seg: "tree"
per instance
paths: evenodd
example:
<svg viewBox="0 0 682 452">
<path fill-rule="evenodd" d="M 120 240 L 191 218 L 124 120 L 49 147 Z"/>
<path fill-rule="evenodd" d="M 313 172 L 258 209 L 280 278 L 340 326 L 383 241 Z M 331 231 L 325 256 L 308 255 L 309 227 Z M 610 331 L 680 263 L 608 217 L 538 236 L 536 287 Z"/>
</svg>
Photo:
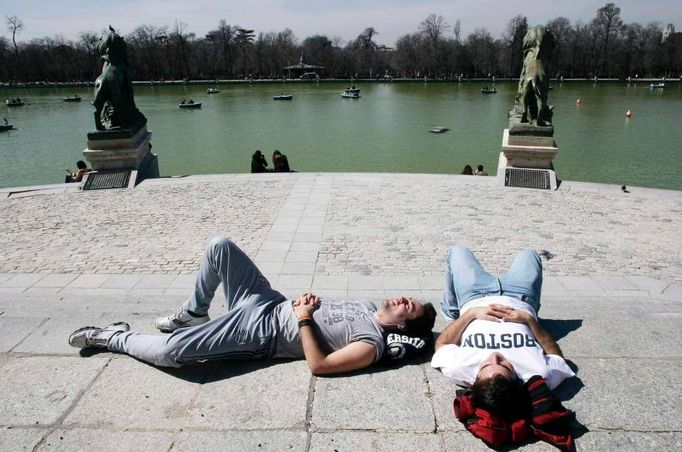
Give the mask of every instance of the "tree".
<svg viewBox="0 0 682 452">
<path fill-rule="evenodd" d="M 427 37 L 434 46 L 437 46 L 444 33 L 451 28 L 445 21 L 442 15 L 431 14 L 420 23 L 418 29 L 420 33 Z"/>
<path fill-rule="evenodd" d="M 546 28 L 553 33 L 555 40 L 554 50 L 552 59 L 554 67 L 553 72 L 558 75 L 562 75 L 569 70 L 569 66 L 567 65 L 566 56 L 569 50 L 569 41 L 571 34 L 571 25 L 569 20 L 564 17 L 559 17 L 548 22 Z"/>
<path fill-rule="evenodd" d="M 608 3 L 603 7 L 598 9 L 595 21 L 601 29 L 601 32 L 603 36 L 602 47 L 602 55 L 599 67 L 599 72 L 602 72 L 608 68 L 609 46 L 609 41 L 612 33 L 619 31 L 622 26 L 622 21 L 620 18 L 620 8 L 615 6 L 613 3 Z"/>
<path fill-rule="evenodd" d="M 521 69 L 523 65 L 523 40 L 528 30 L 528 22 L 526 17 L 521 15 L 517 15 L 508 22 L 503 38 L 505 41 L 508 49 L 507 76 L 516 77 L 521 73 Z"/>
<path fill-rule="evenodd" d="M 22 20 L 18 18 L 15 14 L 11 16 L 6 16 L 6 22 L 8 29 L 12 34 L 12 40 L 14 48 L 14 52 L 16 60 L 16 65 L 18 69 L 19 74 L 21 74 L 21 62 L 19 50 L 16 40 L 16 35 L 21 32 L 24 28 L 24 24 Z"/>
</svg>

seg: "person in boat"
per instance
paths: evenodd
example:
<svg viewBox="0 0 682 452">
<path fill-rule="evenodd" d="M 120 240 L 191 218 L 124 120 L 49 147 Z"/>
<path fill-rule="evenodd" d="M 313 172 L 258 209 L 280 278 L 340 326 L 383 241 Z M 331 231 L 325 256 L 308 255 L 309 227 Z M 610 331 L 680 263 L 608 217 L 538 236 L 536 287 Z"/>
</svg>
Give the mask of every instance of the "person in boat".
<svg viewBox="0 0 682 452">
<path fill-rule="evenodd" d="M 286 155 L 281 153 L 279 150 L 275 150 L 272 155 L 272 159 L 274 170 L 274 172 L 292 172 L 289 166 L 288 159 Z"/>
<path fill-rule="evenodd" d="M 488 174 L 484 169 L 483 165 L 479 164 L 478 166 L 477 164 L 477 170 L 475 174 L 475 175 L 480 176 L 488 176 Z"/>
<path fill-rule="evenodd" d="M 9 125 L 8 119 L 5 117 L 4 119 L 3 117 L 4 125 Z"/>
<path fill-rule="evenodd" d="M 190 104 L 194 104 L 195 103 L 193 99 L 190 99 L 188 103 Z"/>
<path fill-rule="evenodd" d="M 179 103 L 182 105 L 184 105 L 186 102 L 184 98 L 183 98 L 181 102 Z"/>
<path fill-rule="evenodd" d="M 304 358 L 312 374 L 319 375 L 344 373 L 367 367 L 379 361 L 386 350 L 384 334 L 389 332 L 420 337 L 431 335 L 436 315 L 433 305 L 402 297 L 382 301 L 380 307 L 369 301 L 335 301 L 307 293 L 292 301 L 274 289 L 253 262 L 237 245 L 226 237 L 220 235 L 208 243 L 198 272 L 195 287 L 188 299 L 174 314 L 156 320 L 155 325 L 161 332 L 172 333 L 167 336 L 142 334 L 131 331 L 127 323 L 119 322 L 104 328 L 84 327 L 73 332 L 68 339 L 70 345 L 77 348 L 95 347 L 126 354 L 159 367 L 180 367 L 210 360 L 225 359 L 257 360 L 279 358 Z M 227 311 L 214 319 L 209 318 L 208 311 L 214 295 L 220 284 L 223 288 Z"/>
<path fill-rule="evenodd" d="M 65 179 L 65 183 L 81 182 L 85 174 L 91 171 L 87 166 L 86 162 L 79 160 L 76 165 L 78 169 L 76 172 L 71 172 L 71 170 L 67 169 L 67 174 Z"/>
<path fill-rule="evenodd" d="M 533 250 L 524 250 L 515 257 L 507 273 L 496 277 L 487 272 L 469 249 L 463 246 L 454 246 L 449 252 L 446 263 L 446 285 L 442 298 L 442 312 L 451 322 L 437 339 L 431 365 L 460 386 L 471 388 L 473 405 L 505 420 L 514 419 L 525 406 L 523 401 L 528 392 L 523 385 L 536 374 L 545 379 L 551 391 L 565 379 L 575 375 L 564 359 L 562 351 L 550 333 L 540 325 L 538 317 L 542 284 L 542 265 L 538 253 Z"/>
<path fill-rule="evenodd" d="M 251 173 L 259 173 L 270 172 L 273 170 L 268 169 L 268 164 L 264 156 L 260 150 L 256 150 L 252 156 L 251 169 Z"/>
<path fill-rule="evenodd" d="M 471 166 L 467 164 L 464 168 L 461 174 L 464 175 L 473 175 L 473 170 Z"/>
</svg>

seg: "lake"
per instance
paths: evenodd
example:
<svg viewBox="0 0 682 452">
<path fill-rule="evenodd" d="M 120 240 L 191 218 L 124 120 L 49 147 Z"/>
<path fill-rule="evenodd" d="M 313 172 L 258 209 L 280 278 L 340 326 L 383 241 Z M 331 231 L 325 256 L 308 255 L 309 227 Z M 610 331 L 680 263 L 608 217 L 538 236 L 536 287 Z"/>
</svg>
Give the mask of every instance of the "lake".
<svg viewBox="0 0 682 452">
<path fill-rule="evenodd" d="M 263 151 L 270 165 L 274 148 L 287 154 L 291 168 L 300 171 L 333 172 L 460 173 L 464 166 L 482 164 L 491 175 L 495 174 L 508 111 L 513 106 L 517 82 L 497 83 L 498 94 L 480 95 L 481 82 L 454 83 L 359 83 L 361 99 L 342 99 L 340 93 L 345 85 L 336 83 L 238 84 L 221 85 L 221 94 L 206 95 L 206 85 L 156 86 L 135 86 L 136 103 L 147 118 L 162 175 L 250 172 L 250 156 L 257 148 Z M 554 106 L 555 139 L 560 150 L 554 163 L 558 179 L 599 182 L 682 190 L 682 83 L 668 83 L 664 90 L 649 90 L 649 84 L 567 82 L 555 83 L 549 99 Z M 86 145 L 86 133 L 94 128 L 91 88 L 37 88 L 29 89 L 0 89 L 0 99 L 19 96 L 27 102 L 23 107 L 0 106 L 0 120 L 6 115 L 18 130 L 0 133 L 0 187 L 20 186 L 63 182 L 65 168 L 74 168 Z M 203 102 L 201 110 L 181 110 L 176 106 L 182 98 Z M 64 103 L 61 98 L 77 93 L 84 98 L 80 103 Z M 294 95 L 292 101 L 272 101 L 272 96 L 283 92 Z M 434 125 L 451 129 L 443 134 L 428 133 Z M 633 112 L 631 120 L 625 117 L 627 109 Z"/>
</svg>

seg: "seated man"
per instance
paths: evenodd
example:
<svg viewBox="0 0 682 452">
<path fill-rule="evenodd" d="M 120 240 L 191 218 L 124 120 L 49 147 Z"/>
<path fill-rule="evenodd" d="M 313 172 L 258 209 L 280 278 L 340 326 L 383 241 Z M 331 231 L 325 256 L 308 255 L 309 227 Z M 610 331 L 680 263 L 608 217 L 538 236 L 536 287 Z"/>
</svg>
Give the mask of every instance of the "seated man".
<svg viewBox="0 0 682 452">
<path fill-rule="evenodd" d="M 540 259 L 535 251 L 525 250 L 517 255 L 507 273 L 497 278 L 486 272 L 468 248 L 456 246 L 450 250 L 446 267 L 446 285 L 442 301 L 443 314 L 454 321 L 446 327 L 436 342 L 432 365 L 461 386 L 472 387 L 472 403 L 494 415 L 507 420 L 515 418 L 527 395 L 523 385 L 531 376 L 538 375 L 545 378 L 550 389 L 554 389 L 566 378 L 575 375 L 564 360 L 561 350 L 550 334 L 539 325 L 537 315 L 540 305 L 542 270 Z"/>
<path fill-rule="evenodd" d="M 122 322 L 103 328 L 85 327 L 75 331 L 69 338 L 69 344 L 75 347 L 98 347 L 127 354 L 158 366 L 173 367 L 215 359 L 305 358 L 312 373 L 318 375 L 351 371 L 369 366 L 381 358 L 384 351 L 383 331 L 395 331 L 408 335 L 423 336 L 431 333 L 436 314 L 432 305 L 401 297 L 384 301 L 380 309 L 369 302 L 320 300 L 316 295 L 306 294 L 292 302 L 273 289 L 255 265 L 239 247 L 225 237 L 216 237 L 206 248 L 196 281 L 194 292 L 176 313 L 168 317 L 157 319 L 156 325 L 162 332 L 173 332 L 169 336 L 145 335 L 129 331 L 129 326 Z M 222 282 L 228 312 L 211 321 L 207 313 L 215 291 Z"/>
</svg>

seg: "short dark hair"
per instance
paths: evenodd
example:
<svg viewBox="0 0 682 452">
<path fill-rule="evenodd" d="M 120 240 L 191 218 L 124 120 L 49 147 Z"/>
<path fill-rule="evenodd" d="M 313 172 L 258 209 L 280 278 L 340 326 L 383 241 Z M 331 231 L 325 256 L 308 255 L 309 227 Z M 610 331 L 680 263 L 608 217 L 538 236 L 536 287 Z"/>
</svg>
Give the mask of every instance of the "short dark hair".
<svg viewBox="0 0 682 452">
<path fill-rule="evenodd" d="M 83 161 L 82 160 L 78 160 L 76 165 L 79 169 L 83 169 L 87 168 L 87 164 Z"/>
<path fill-rule="evenodd" d="M 477 170 L 480 171 L 482 171 L 484 167 L 482 167 L 484 166 L 480 164 L 477 166 Z"/>
<path fill-rule="evenodd" d="M 516 419 L 525 418 L 529 415 L 531 406 L 528 392 L 523 385 L 521 381 L 514 377 L 509 378 L 499 375 L 489 378 L 476 380 L 472 388 L 472 402 L 475 407 L 484 409 L 494 416 L 510 422 Z"/>
<path fill-rule="evenodd" d="M 435 321 L 437 315 L 434 306 L 430 303 L 423 304 L 424 312 L 420 317 L 411 320 L 409 319 L 405 321 L 405 327 L 403 331 L 406 334 L 410 336 L 417 336 L 422 337 L 431 334 Z"/>
</svg>

